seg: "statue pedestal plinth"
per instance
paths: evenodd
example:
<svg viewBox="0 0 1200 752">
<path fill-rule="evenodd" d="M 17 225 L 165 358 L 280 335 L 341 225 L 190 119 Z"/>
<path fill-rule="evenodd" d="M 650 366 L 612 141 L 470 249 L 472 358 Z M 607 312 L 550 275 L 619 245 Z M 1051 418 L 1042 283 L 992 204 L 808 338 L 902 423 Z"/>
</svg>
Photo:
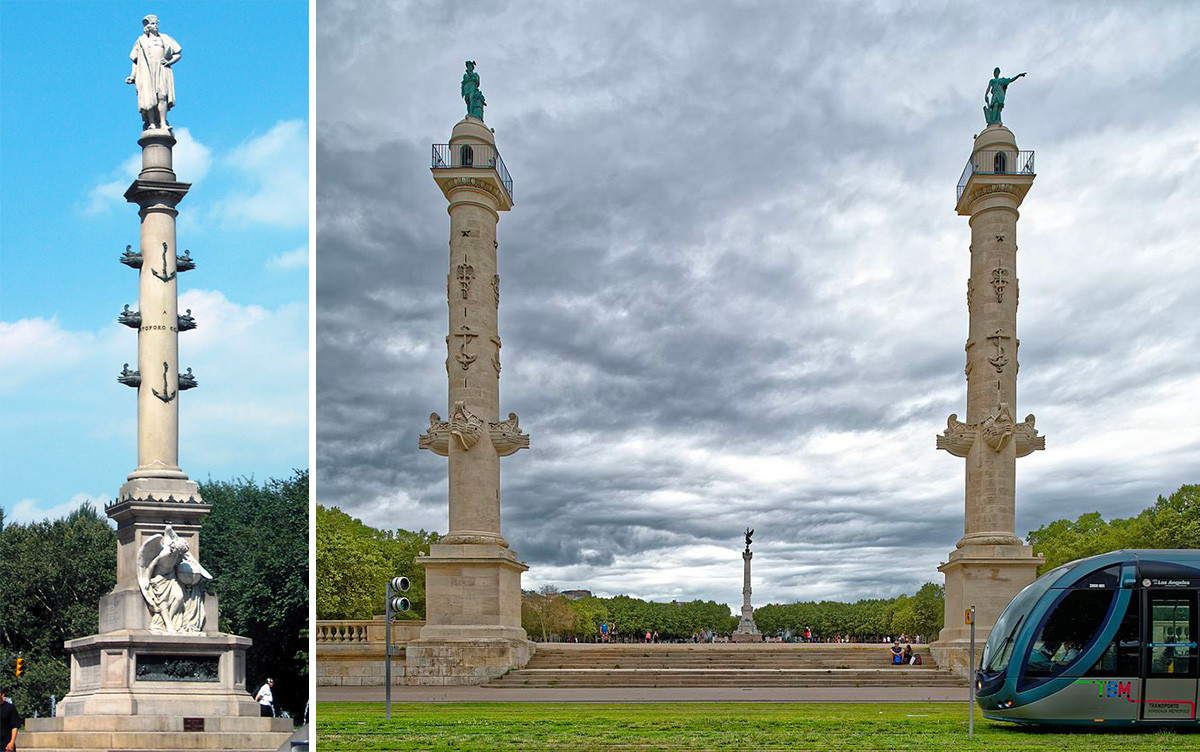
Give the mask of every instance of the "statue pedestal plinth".
<svg viewBox="0 0 1200 752">
<path fill-rule="evenodd" d="M 409 684 L 428 685 L 469 685 L 483 683 L 525 665 L 536 649 L 521 626 L 521 575 L 529 567 L 518 561 L 511 550 L 499 544 L 431 544 L 430 555 L 416 558 L 426 571 L 426 626 L 422 628 L 419 639 L 408 643 L 405 652 L 405 675 Z"/>
<path fill-rule="evenodd" d="M 57 712 L 63 717 L 107 715 L 138 716 L 258 716 L 260 712 L 257 704 L 245 689 L 245 652 L 252 642 L 249 638 L 225 634 L 177 634 L 130 630 L 96 635 L 68 641 L 64 644 L 71 655 L 72 690 L 58 703 Z"/>
</svg>

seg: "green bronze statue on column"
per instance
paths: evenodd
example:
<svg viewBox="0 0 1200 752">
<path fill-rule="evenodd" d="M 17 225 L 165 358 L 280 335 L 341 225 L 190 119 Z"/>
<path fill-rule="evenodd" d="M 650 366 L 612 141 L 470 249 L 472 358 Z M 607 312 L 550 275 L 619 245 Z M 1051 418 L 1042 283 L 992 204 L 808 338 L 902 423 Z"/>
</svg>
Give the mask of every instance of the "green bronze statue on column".
<svg viewBox="0 0 1200 752">
<path fill-rule="evenodd" d="M 1000 68 L 996 67 L 994 71 L 993 77 L 989 82 L 985 97 L 985 105 L 983 109 L 987 125 L 1002 125 L 1001 112 L 1004 106 L 1006 91 L 1009 84 L 1026 75 L 1024 72 L 1012 78 L 1004 78 L 1000 76 Z M 464 93 L 466 84 L 464 78 Z"/>
<path fill-rule="evenodd" d="M 462 96 L 467 106 L 467 115 L 483 120 L 483 109 L 486 104 L 484 97 L 479 88 L 480 78 L 474 69 L 475 61 L 465 61 L 466 68 L 461 85 Z"/>
</svg>

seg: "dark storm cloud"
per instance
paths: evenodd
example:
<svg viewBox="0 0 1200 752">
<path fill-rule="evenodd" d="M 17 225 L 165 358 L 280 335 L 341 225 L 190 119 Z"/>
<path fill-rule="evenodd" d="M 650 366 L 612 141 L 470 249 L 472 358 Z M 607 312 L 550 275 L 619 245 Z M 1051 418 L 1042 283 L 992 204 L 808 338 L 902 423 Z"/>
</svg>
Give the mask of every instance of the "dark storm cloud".
<svg viewBox="0 0 1200 752">
<path fill-rule="evenodd" d="M 962 462 L 932 449 L 950 411 L 963 414 L 969 228 L 953 214 L 953 187 L 981 123 L 982 90 L 994 64 L 1032 71 L 1013 88 L 1005 114 L 1024 148 L 1038 148 L 1039 179 L 1021 213 L 1021 413 L 1035 411 L 1050 449 L 1021 461 L 1017 531 L 1091 510 L 1128 515 L 1197 475 L 1200 428 L 1176 426 L 1170 441 L 1152 429 L 1197 387 L 1200 329 L 1196 299 L 1178 284 L 1198 269 L 1187 243 L 1200 227 L 1186 203 L 1199 187 L 1197 106 L 1180 97 L 1200 56 L 1186 29 L 1197 13 L 1171 5 L 1026 5 L 1013 11 L 1025 33 L 997 45 L 994 6 L 897 7 L 836 4 L 637 5 L 409 3 L 382 12 L 373 4 L 325 1 L 317 6 L 317 497 L 377 526 L 440 529 L 446 525 L 446 460 L 415 448 L 431 411 L 445 414 L 446 203 L 428 175 L 429 144 L 444 142 L 464 109 L 457 94 L 463 59 L 477 60 L 500 150 L 514 177 L 516 206 L 499 221 L 503 412 L 518 412 L 534 447 L 504 460 L 504 534 L 530 566 L 526 587 L 546 582 L 652 597 L 739 598 L 741 529 L 756 527 L 756 600 L 890 595 L 941 579 L 935 568 L 962 533 Z M 1100 148 L 1108 171 L 1093 168 Z"/>
</svg>

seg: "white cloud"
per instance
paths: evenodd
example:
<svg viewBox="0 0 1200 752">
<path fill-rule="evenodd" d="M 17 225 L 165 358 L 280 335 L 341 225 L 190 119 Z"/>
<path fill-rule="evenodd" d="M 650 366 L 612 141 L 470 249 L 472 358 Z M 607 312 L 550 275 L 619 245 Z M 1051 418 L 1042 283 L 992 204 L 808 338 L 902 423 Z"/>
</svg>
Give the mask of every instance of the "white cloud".
<svg viewBox="0 0 1200 752">
<path fill-rule="evenodd" d="M 141 155 L 137 153 L 131 155 L 109 174 L 94 186 L 89 193 L 88 202 L 84 210 L 88 214 L 99 214 L 125 202 L 124 193 L 141 170 Z M 187 128 L 174 128 L 174 134 L 177 142 L 172 151 L 174 171 L 181 182 L 198 183 L 206 176 L 212 161 L 211 149 L 194 139 Z"/>
<path fill-rule="evenodd" d="M 308 226 L 308 129 L 305 121 L 293 120 L 279 122 L 267 133 L 248 139 L 223 159 L 222 163 L 240 176 L 242 187 L 231 191 L 217 206 L 217 216 L 240 224 L 261 224 L 291 228 Z"/>
<path fill-rule="evenodd" d="M 5 496 L 17 501 L 18 514 L 55 516 L 69 510 L 69 506 L 44 507 L 45 498 L 66 496 L 63 489 L 110 482 L 114 491 L 136 462 L 136 402 L 133 391 L 115 382 L 123 361 L 136 368 L 136 334 L 113 321 L 96 331 L 71 331 L 54 319 L 26 319 L 0 325 L 0 400 L 3 404 Z M 191 308 L 199 327 L 180 336 L 180 365 L 193 368 L 200 387 L 180 396 L 180 465 L 193 479 L 280 476 L 308 464 L 308 302 L 285 304 L 275 309 L 232 302 L 219 290 L 191 290 L 180 296 L 180 311 Z"/>
<path fill-rule="evenodd" d="M 272 257 L 266 262 L 266 266 L 271 269 L 282 270 L 290 270 L 304 268 L 308 268 L 309 258 L 309 248 L 305 245 L 292 250 Z"/>
<path fill-rule="evenodd" d="M 85 504 L 90 503 L 99 510 L 103 510 L 105 504 L 111 501 L 111 497 L 93 494 L 77 493 L 67 501 L 56 505 L 47 506 L 39 499 L 26 498 L 19 501 L 9 510 L 5 511 L 5 521 L 9 523 L 33 523 L 61 518 Z"/>
</svg>

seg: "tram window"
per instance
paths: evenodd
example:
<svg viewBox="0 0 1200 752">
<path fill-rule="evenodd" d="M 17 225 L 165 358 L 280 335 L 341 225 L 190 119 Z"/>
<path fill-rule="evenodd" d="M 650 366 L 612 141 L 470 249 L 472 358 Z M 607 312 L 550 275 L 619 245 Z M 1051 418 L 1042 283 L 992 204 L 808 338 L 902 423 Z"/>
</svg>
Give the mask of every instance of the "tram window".
<svg viewBox="0 0 1200 752">
<path fill-rule="evenodd" d="M 1100 630 L 1114 595 L 1114 591 L 1098 590 L 1073 590 L 1068 593 L 1050 613 L 1035 638 L 1025 670 L 1025 676 L 1033 678 L 1046 677 L 1056 675 L 1072 664 Z"/>
<path fill-rule="evenodd" d="M 1191 675 L 1195 643 L 1191 634 L 1192 608 L 1191 598 L 1182 594 L 1152 594 L 1150 602 L 1150 662 L 1148 675 L 1155 676 Z"/>
<path fill-rule="evenodd" d="M 1095 665 L 1087 672 L 1087 676 L 1139 676 L 1140 644 L 1140 598 L 1132 597 L 1117 632 Z"/>
</svg>

